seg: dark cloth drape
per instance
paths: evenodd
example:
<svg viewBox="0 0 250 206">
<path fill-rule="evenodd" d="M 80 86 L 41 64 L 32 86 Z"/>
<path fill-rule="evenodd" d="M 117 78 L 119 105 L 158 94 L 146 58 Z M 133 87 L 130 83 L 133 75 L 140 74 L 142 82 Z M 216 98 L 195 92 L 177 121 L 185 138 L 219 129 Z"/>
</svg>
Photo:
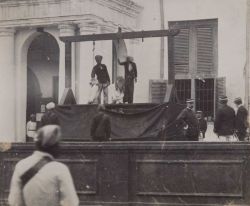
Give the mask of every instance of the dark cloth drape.
<svg viewBox="0 0 250 206">
<path fill-rule="evenodd" d="M 106 106 L 105 114 L 110 117 L 111 125 L 111 136 L 112 140 L 180 140 L 180 129 L 177 128 L 175 121 L 180 112 L 186 106 L 170 103 L 165 103 L 160 105 L 146 104 L 138 105 L 134 104 L 110 105 Z M 73 105 L 71 106 L 59 106 L 56 108 L 56 112 L 59 119 L 61 127 L 62 127 L 63 139 L 68 140 L 78 140 L 87 141 L 91 140 L 90 129 L 92 120 L 97 113 L 97 105 Z"/>
</svg>

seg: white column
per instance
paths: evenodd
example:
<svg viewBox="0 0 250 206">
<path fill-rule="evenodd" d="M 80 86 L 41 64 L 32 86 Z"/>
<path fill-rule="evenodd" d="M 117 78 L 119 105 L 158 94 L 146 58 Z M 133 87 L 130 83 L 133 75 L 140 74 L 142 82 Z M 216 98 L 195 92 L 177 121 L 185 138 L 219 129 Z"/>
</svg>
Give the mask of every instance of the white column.
<svg viewBox="0 0 250 206">
<path fill-rule="evenodd" d="M 59 45 L 60 54 L 59 59 L 59 100 L 58 100 L 59 102 L 61 98 L 64 90 L 65 88 L 65 44 L 64 42 L 60 42 Z M 62 24 L 58 26 L 59 30 L 60 36 L 68 36 L 75 35 L 75 25 L 73 24 Z M 74 81 L 72 81 L 72 85 L 75 85 L 75 77 L 73 77 L 73 76 L 75 73 L 75 56 L 72 55 L 72 61 L 71 70 L 72 68 L 71 74 L 72 72 L 72 77 Z M 76 86 L 72 87 L 73 93 L 75 88 L 75 87 Z M 75 48 L 72 44 L 72 49 Z M 74 54 L 76 53 L 71 53 Z"/>
<path fill-rule="evenodd" d="M 89 92 L 89 84 L 91 77 L 91 73 L 92 69 L 95 64 L 94 55 L 95 55 L 95 51 L 93 51 L 93 42 L 83 42 L 79 43 L 79 68 L 78 75 L 76 81 L 78 82 L 77 87 L 78 92 L 77 93 L 79 96 L 76 98 L 79 100 L 78 104 L 85 104 L 88 102 Z M 98 33 L 99 29 L 99 27 L 97 23 L 92 21 L 91 22 L 87 21 L 86 22 L 82 22 L 78 25 L 80 29 L 80 35 Z"/>
<path fill-rule="evenodd" d="M 14 29 L 8 28 L 0 28 L 0 56 L 1 54 L 0 63 L 0 74 L 1 78 L 0 85 L 0 136 L 0 142 L 6 142 L 4 141 L 12 142 L 16 141 L 16 125 L 15 127 L 16 117 L 15 103 L 16 101 L 16 91 L 15 87 L 16 79 L 15 73 L 14 50 Z"/>
</svg>

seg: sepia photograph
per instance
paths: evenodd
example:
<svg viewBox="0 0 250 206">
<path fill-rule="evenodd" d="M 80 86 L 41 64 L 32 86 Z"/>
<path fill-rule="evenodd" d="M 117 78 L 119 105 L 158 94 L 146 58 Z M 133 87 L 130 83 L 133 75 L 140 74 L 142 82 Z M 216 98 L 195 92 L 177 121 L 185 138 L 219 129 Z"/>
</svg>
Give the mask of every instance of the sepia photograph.
<svg viewBox="0 0 250 206">
<path fill-rule="evenodd" d="M 249 127 L 250 91 L 250 0 L 0 0 L 0 206 L 250 206 L 250 131 Z"/>
</svg>

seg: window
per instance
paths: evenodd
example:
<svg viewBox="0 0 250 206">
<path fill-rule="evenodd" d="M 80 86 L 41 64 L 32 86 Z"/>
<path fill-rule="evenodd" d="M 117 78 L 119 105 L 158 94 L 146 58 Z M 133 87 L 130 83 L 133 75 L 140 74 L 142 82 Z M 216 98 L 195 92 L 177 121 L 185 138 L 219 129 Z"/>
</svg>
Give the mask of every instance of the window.
<svg viewBox="0 0 250 206">
<path fill-rule="evenodd" d="M 169 57 L 173 63 L 172 66 L 175 68 L 169 68 L 175 70 L 175 84 L 179 100 L 184 103 L 187 98 L 194 98 L 195 102 L 196 110 L 202 110 L 206 116 L 214 116 L 214 111 L 216 98 L 215 89 L 216 88 L 215 83 L 224 84 L 216 80 L 217 74 L 217 67 L 218 57 L 217 53 L 218 19 L 212 19 L 210 20 L 185 21 L 169 22 L 169 28 L 178 29 L 180 30 L 179 34 L 172 39 L 172 48 L 169 52 Z"/>
</svg>

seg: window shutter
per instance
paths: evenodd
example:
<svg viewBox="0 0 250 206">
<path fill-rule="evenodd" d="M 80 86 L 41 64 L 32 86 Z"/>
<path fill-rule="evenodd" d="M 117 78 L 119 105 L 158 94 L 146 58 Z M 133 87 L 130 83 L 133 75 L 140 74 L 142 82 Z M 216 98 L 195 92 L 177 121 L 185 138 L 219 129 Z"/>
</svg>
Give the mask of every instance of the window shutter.
<svg viewBox="0 0 250 206">
<path fill-rule="evenodd" d="M 178 74 L 187 74 L 189 71 L 189 29 L 180 29 L 180 31 L 178 35 L 174 37 L 174 61 L 175 73 Z"/>
<path fill-rule="evenodd" d="M 149 102 L 154 103 L 163 103 L 164 101 L 164 99 L 166 94 L 167 80 L 150 80 L 149 83 Z"/>
<path fill-rule="evenodd" d="M 216 92 L 215 90 L 216 96 L 216 110 L 218 109 L 219 105 L 219 97 L 223 95 L 226 95 L 226 78 L 224 77 L 218 77 L 220 78 L 216 78 Z"/>
<path fill-rule="evenodd" d="M 210 74 L 214 72 L 214 67 L 213 44 L 214 46 L 213 37 L 213 28 L 209 27 L 211 28 L 197 28 L 197 72 L 201 74 Z"/>
</svg>

